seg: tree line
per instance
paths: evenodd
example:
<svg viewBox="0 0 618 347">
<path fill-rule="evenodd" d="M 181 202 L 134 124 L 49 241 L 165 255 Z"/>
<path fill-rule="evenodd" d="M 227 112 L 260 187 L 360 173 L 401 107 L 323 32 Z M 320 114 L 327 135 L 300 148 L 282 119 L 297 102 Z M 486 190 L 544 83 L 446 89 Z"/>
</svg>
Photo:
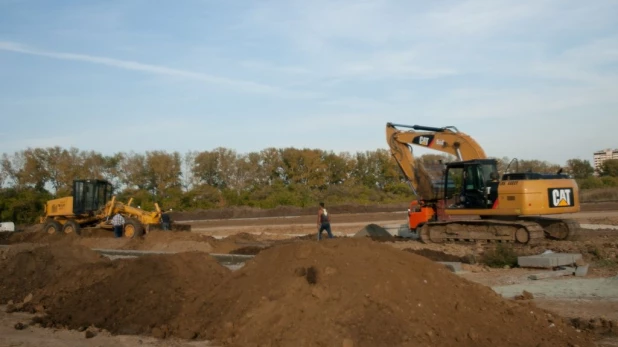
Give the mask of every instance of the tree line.
<svg viewBox="0 0 618 347">
<path fill-rule="evenodd" d="M 192 151 L 183 154 L 158 150 L 143 153 L 123 152 L 106 155 L 97 152 L 57 147 L 30 148 L 10 154 L 2 154 L 0 170 L 0 217 L 4 220 L 12 220 L 20 223 L 33 221 L 42 211 L 45 200 L 70 195 L 73 179 L 105 179 L 113 184 L 119 199 L 124 201 L 133 196 L 135 204 L 147 209 L 153 209 L 155 201 L 165 209 L 186 210 L 220 208 L 235 206 L 270 208 L 283 205 L 304 207 L 326 200 L 329 204 L 346 203 L 370 204 L 406 202 L 413 198 L 412 192 L 389 151 L 382 149 L 352 153 L 327 151 L 307 148 L 270 148 L 248 153 L 238 153 L 232 149 L 219 147 L 209 151 Z M 565 169 L 581 182 L 581 189 L 615 185 L 618 174 L 618 160 L 606 162 L 599 177 L 593 177 L 594 170 L 587 160 L 572 159 L 567 162 Z M 514 164 L 507 158 L 500 158 L 501 173 L 511 163 L 518 171 L 555 172 L 560 169 L 560 165 L 538 160 L 519 160 Z M 418 158 L 421 162 L 452 161 L 453 156 L 428 154 Z"/>
</svg>

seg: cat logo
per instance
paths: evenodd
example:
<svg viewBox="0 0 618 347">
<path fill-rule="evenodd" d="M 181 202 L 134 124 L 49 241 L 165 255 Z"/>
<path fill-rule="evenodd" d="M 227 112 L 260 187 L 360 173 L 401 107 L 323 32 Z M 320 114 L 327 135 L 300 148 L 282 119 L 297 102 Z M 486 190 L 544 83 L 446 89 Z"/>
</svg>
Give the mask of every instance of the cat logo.
<svg viewBox="0 0 618 347">
<path fill-rule="evenodd" d="M 574 206 L 574 199 L 573 190 L 570 188 L 548 188 L 549 201 L 549 205 L 551 208 L 564 207 L 569 207 Z"/>
<path fill-rule="evenodd" d="M 419 135 L 421 136 L 416 136 L 412 141 L 412 143 L 423 146 L 430 147 L 432 144 L 434 139 L 434 135 Z"/>
</svg>

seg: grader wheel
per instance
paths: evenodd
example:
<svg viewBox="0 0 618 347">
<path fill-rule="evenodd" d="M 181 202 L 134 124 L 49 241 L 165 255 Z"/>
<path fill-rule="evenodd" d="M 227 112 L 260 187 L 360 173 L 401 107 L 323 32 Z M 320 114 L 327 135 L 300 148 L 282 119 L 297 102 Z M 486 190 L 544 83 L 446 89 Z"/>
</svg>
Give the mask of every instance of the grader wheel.
<svg viewBox="0 0 618 347">
<path fill-rule="evenodd" d="M 46 222 L 44 226 L 44 231 L 48 234 L 52 235 L 53 234 L 59 233 L 62 229 L 62 225 L 58 222 L 55 220 L 50 220 Z"/>
<path fill-rule="evenodd" d="M 73 234 L 80 235 L 81 231 L 80 227 L 78 223 L 72 220 L 70 220 L 66 222 L 62 229 L 65 234 Z"/>
<path fill-rule="evenodd" d="M 144 228 L 143 225 L 138 221 L 133 219 L 128 218 L 130 219 L 126 219 L 124 229 L 124 236 L 128 238 L 137 238 L 143 236 L 144 232 Z"/>
</svg>

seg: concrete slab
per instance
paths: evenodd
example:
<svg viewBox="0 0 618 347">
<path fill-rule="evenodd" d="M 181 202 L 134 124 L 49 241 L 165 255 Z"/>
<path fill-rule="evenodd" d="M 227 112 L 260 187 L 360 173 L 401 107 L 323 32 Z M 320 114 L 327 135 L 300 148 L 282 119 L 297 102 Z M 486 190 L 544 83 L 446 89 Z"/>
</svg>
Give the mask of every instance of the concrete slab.
<svg viewBox="0 0 618 347">
<path fill-rule="evenodd" d="M 618 230 L 618 226 L 614 225 L 600 224 L 580 224 L 581 229 L 600 230 L 606 229 L 609 230 Z"/>
<path fill-rule="evenodd" d="M 575 270 L 568 270 L 567 269 L 563 270 L 554 271 L 539 273 L 530 275 L 528 278 L 532 280 L 538 280 L 556 277 L 559 277 L 573 275 L 574 271 Z"/>
<path fill-rule="evenodd" d="M 509 298 L 519 295 L 525 290 L 533 294 L 535 298 L 553 298 L 568 299 L 572 298 L 581 299 L 597 299 L 602 298 L 606 300 L 618 301 L 618 276 L 607 278 L 588 278 L 574 277 L 562 279 L 554 279 L 531 281 L 517 284 L 500 286 L 492 286 L 493 290 L 504 297 Z"/>
<path fill-rule="evenodd" d="M 437 262 L 444 265 L 450 270 L 455 273 L 457 273 L 463 271 L 461 262 Z"/>
<path fill-rule="evenodd" d="M 551 268 L 561 266 L 570 265 L 582 259 L 582 255 L 573 253 L 548 253 L 550 254 L 545 254 L 530 256 L 522 256 L 518 257 L 518 264 L 520 267 L 543 268 Z"/>
</svg>

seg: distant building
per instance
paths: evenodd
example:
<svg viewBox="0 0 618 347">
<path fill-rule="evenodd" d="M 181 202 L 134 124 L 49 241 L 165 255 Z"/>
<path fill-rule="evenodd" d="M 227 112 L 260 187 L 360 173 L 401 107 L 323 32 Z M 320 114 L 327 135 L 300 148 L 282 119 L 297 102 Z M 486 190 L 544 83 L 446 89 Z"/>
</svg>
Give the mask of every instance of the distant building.
<svg viewBox="0 0 618 347">
<path fill-rule="evenodd" d="M 595 152 L 594 153 L 593 157 L 594 159 L 594 168 L 596 172 L 599 172 L 603 163 L 605 160 L 614 159 L 618 159 L 618 149 L 607 149 Z"/>
</svg>

